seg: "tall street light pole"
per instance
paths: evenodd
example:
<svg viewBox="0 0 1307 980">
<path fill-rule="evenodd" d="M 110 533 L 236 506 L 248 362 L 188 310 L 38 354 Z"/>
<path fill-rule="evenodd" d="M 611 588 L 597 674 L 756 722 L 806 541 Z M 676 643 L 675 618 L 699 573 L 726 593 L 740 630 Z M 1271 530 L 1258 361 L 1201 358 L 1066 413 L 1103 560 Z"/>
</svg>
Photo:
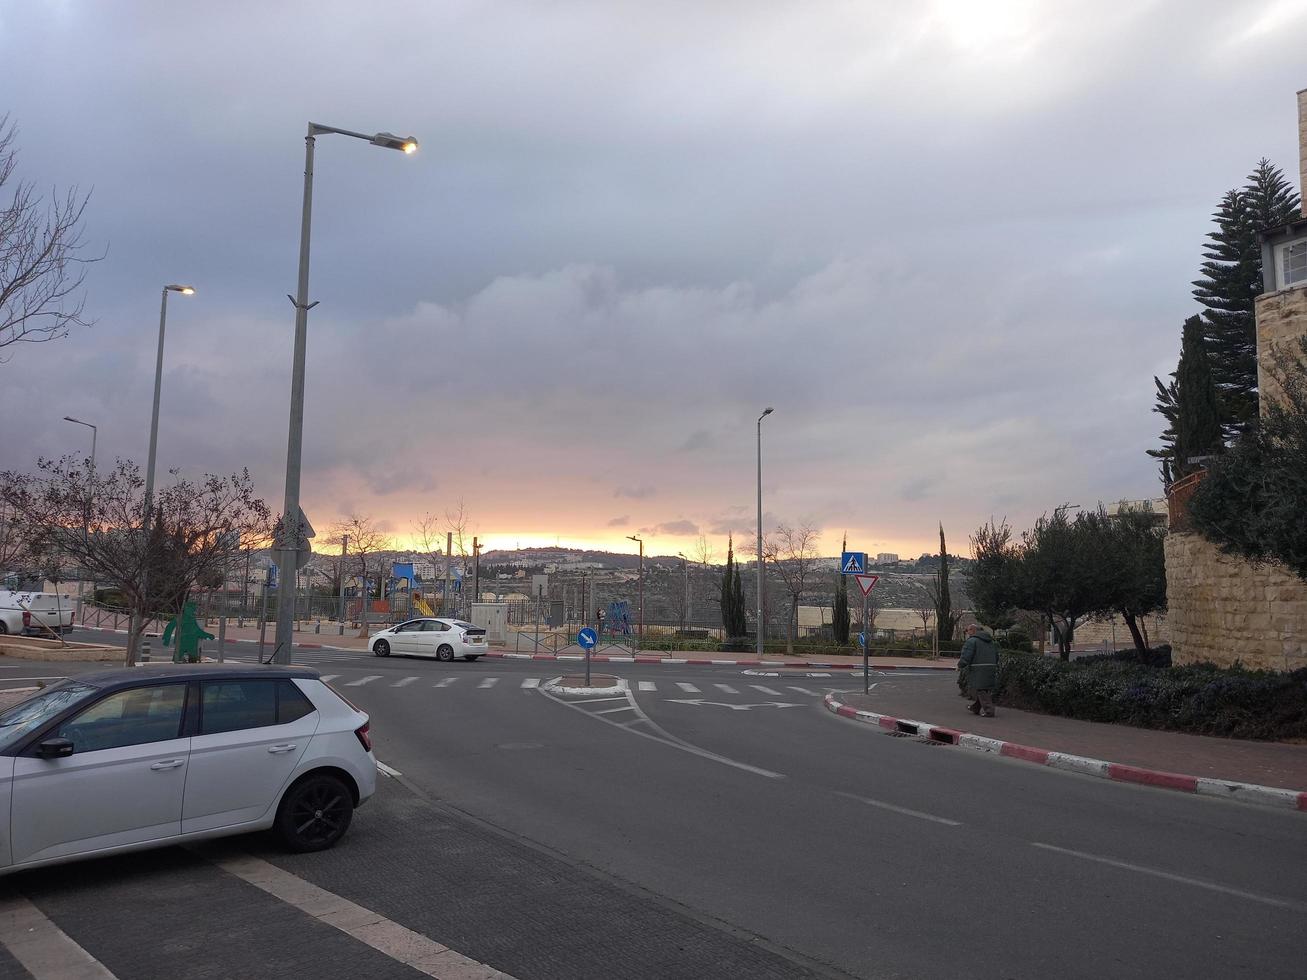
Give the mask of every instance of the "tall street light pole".
<svg viewBox="0 0 1307 980">
<path fill-rule="evenodd" d="M 757 620 L 756 643 L 757 655 L 761 659 L 764 651 L 765 629 L 763 616 L 765 579 L 764 573 L 763 538 L 761 426 L 761 420 L 774 411 L 773 407 L 767 407 L 757 421 Z"/>
<path fill-rule="evenodd" d="M 639 612 L 638 635 L 641 643 L 643 639 L 644 616 L 643 595 L 643 540 L 638 536 L 628 536 L 628 539 L 635 541 L 639 544 L 639 565 L 638 580 Z"/>
<path fill-rule="evenodd" d="M 307 129 L 297 293 L 291 301 L 296 311 L 289 422 L 287 462 L 281 540 L 277 542 L 280 583 L 294 583 L 302 528 L 299 520 L 307 322 L 308 312 L 315 304 L 308 301 L 313 166 L 316 135 L 334 133 L 368 141 L 374 145 L 411 154 L 417 150 L 418 144 L 413 137 L 403 138 L 384 132 L 371 135 L 322 125 L 310 122 Z M 295 603 L 286 603 L 279 598 L 277 610 L 276 646 L 270 662 L 288 664 L 291 658 Z"/>
<path fill-rule="evenodd" d="M 88 480 L 86 510 L 86 514 L 84 522 L 84 543 L 89 540 L 89 520 L 93 505 L 95 478 L 96 445 L 98 434 L 97 426 L 66 415 L 63 420 L 90 428 L 92 432 L 92 441 Z M 76 616 L 78 621 L 82 623 L 83 615 L 83 600 L 85 569 L 83 562 L 83 568 L 79 575 L 79 583 Z"/>
<path fill-rule="evenodd" d="M 682 617 L 682 633 L 690 620 L 690 593 L 688 575 L 688 558 L 682 553 L 678 552 L 678 556 L 682 558 L 683 564 L 684 586 L 684 603 Z"/>
<path fill-rule="evenodd" d="M 162 288 L 151 423 L 146 470 L 144 497 L 143 533 L 148 544 L 151 523 L 161 395 L 161 383 L 166 326 L 168 294 L 173 291 L 190 297 L 196 291 L 190 285 L 170 284 Z M 142 627 L 141 620 L 141 611 L 138 607 L 133 616 L 134 621 L 129 634 L 129 664 L 135 664 L 139 631 Z M 148 606 L 149 560 L 148 553 L 142 567 L 140 586 L 142 605 Z"/>
</svg>

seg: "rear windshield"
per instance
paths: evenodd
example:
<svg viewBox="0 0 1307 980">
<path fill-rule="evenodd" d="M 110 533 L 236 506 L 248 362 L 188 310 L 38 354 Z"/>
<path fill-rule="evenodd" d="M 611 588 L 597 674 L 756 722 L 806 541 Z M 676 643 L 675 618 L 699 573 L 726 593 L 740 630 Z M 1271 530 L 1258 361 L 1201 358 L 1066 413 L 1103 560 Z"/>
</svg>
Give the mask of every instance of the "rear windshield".
<svg viewBox="0 0 1307 980">
<path fill-rule="evenodd" d="M 468 622 L 462 621 L 452 621 L 454 625 L 466 630 L 472 630 L 480 632 L 483 632 L 482 628 Z"/>
<path fill-rule="evenodd" d="M 94 695 L 99 689 L 93 686 L 65 680 L 0 713 L 0 751 L 9 748 L 28 734 L 65 709 Z"/>
</svg>

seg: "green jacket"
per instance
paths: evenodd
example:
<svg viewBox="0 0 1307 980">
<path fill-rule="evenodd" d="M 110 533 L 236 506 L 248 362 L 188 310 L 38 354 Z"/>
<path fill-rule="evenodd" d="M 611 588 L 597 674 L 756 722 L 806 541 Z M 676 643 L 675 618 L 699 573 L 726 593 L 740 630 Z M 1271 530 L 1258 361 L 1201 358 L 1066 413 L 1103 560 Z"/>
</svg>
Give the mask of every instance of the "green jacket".
<svg viewBox="0 0 1307 980">
<path fill-rule="evenodd" d="M 959 683 L 962 687 L 977 690 L 994 690 L 997 685 L 998 661 L 998 648 L 989 632 L 981 630 L 967 640 L 962 649 L 959 660 Z"/>
</svg>

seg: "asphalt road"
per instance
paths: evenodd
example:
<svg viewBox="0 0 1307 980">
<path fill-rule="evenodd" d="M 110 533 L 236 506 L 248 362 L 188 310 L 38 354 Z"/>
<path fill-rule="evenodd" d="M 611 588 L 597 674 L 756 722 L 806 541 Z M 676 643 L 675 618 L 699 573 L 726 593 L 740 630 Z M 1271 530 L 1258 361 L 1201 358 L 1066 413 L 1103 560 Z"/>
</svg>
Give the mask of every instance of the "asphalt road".
<svg viewBox="0 0 1307 980">
<path fill-rule="evenodd" d="M 610 974 L 654 977 L 842 974 L 871 977 L 1302 977 L 1301 938 L 1307 916 L 1307 819 L 1302 815 L 1100 780 L 885 734 L 829 715 L 819 704 L 825 690 L 861 687 L 849 672 L 788 670 L 775 676 L 745 669 L 602 665 L 628 681 L 631 698 L 574 705 L 541 693 L 537 684 L 575 667 L 528 661 L 435 662 L 306 649 L 296 654 L 371 715 L 378 757 L 403 774 L 398 781 L 438 813 L 440 826 L 478 835 L 509 920 L 487 914 L 455 918 L 462 951 L 520 976 L 601 976 L 604 957 L 625 964 Z M 612 888 L 638 902 L 614 916 L 659 914 L 659 949 L 685 929 L 681 952 L 654 959 L 633 935 L 624 939 L 643 968 L 629 967 L 621 945 L 586 946 L 593 897 L 560 909 L 548 900 L 564 881 L 580 889 Z M 385 839 L 419 863 L 428 839 L 392 833 L 364 807 L 356 833 Z M 340 851 L 314 857 L 313 872 L 341 885 L 360 878 Z M 931 685 L 949 710 L 957 706 L 948 677 L 882 675 L 877 683 Z M 525 897 L 544 896 L 529 917 L 531 957 L 510 956 Z M 527 847 L 546 864 L 504 879 L 502 861 L 516 847 Z M 461 900 L 485 908 L 470 870 Z M 753 967 L 732 958 L 747 948 L 767 954 Z M 730 952 L 704 953 L 705 934 Z M 379 895 L 403 875 L 377 879 Z"/>
</svg>

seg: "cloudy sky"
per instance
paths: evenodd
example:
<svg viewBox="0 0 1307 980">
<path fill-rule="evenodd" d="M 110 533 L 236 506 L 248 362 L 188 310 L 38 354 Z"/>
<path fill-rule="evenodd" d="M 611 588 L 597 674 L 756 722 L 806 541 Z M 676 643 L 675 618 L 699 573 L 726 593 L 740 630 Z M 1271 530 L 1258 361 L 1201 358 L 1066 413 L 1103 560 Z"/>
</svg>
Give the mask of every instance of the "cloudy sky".
<svg viewBox="0 0 1307 980">
<path fill-rule="evenodd" d="M 777 409 L 763 424 L 766 521 L 814 524 L 830 554 L 847 528 L 852 548 L 918 554 L 943 520 L 954 551 L 991 514 L 1022 526 L 1053 505 L 1158 495 L 1151 377 L 1173 369 L 1211 209 L 1264 155 L 1297 176 L 1296 90 L 1307 85 L 1307 3 L 1294 0 L 740 2 L 48 2 L 4 0 L 0 4 L 0 107 L 20 129 L 22 177 L 92 190 L 86 238 L 107 254 L 88 277 L 87 310 L 98 322 L 63 341 L 18 349 L 0 369 L 0 468 L 30 468 L 37 456 L 86 451 L 84 430 L 59 420 L 70 414 L 100 425 L 99 458 L 146 456 L 160 286 L 189 281 L 197 295 L 170 301 L 159 466 L 193 476 L 248 466 L 270 503 L 282 497 L 305 122 L 418 136 L 422 150 L 410 158 L 335 135 L 317 145 L 303 503 L 319 530 L 349 512 L 372 514 L 404 538 L 416 517 L 463 503 L 488 544 L 615 544 L 643 532 L 651 554 L 688 550 L 697 535 L 752 534 L 756 419 L 767 404 Z"/>
</svg>

